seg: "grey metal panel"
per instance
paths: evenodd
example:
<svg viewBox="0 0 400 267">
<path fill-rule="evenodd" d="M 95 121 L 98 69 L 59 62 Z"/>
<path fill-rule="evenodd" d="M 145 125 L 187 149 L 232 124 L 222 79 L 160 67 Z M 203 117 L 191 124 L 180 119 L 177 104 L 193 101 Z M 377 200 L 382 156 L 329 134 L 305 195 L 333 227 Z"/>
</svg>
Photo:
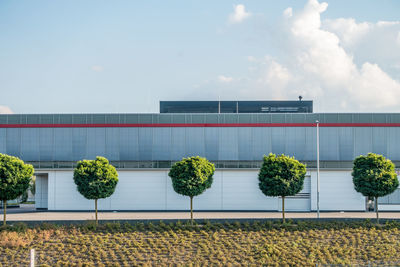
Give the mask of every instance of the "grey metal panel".
<svg viewBox="0 0 400 267">
<path fill-rule="evenodd" d="M 3 114 L 0 114 L 0 124 L 7 124 L 8 120 L 8 116 Z"/>
<path fill-rule="evenodd" d="M 73 128 L 72 131 L 72 158 L 74 161 L 78 161 L 86 158 L 87 152 L 87 128 Z"/>
<path fill-rule="evenodd" d="M 256 127 L 252 129 L 252 160 L 262 160 L 264 155 L 267 155 L 272 152 L 271 143 L 271 128 L 257 127 Z"/>
<path fill-rule="evenodd" d="M 54 131 L 54 149 L 55 147 L 54 154 L 54 160 L 59 161 L 72 161 L 72 128 L 55 128 Z"/>
<path fill-rule="evenodd" d="M 37 128 L 22 128 L 21 131 L 21 158 L 26 161 L 37 161 L 39 158 L 39 129 Z"/>
<path fill-rule="evenodd" d="M 204 123 L 205 121 L 205 117 L 207 117 L 203 114 L 193 114 L 192 116 L 191 114 L 192 119 L 192 123 Z"/>
<path fill-rule="evenodd" d="M 86 114 L 73 114 L 72 116 L 72 120 L 74 124 L 83 124 L 87 123 L 87 118 Z"/>
<path fill-rule="evenodd" d="M 118 114 L 106 114 L 105 117 L 105 123 L 120 123 L 120 115 Z"/>
<path fill-rule="evenodd" d="M 325 128 L 323 127 L 319 127 L 320 133 L 320 159 L 323 160 L 339 160 L 338 136 L 338 128 L 329 127 Z"/>
<path fill-rule="evenodd" d="M 159 123 L 172 123 L 172 116 L 169 114 L 160 114 L 159 117 Z"/>
<path fill-rule="evenodd" d="M 138 128 L 120 128 L 119 149 L 120 156 L 119 154 L 119 156 L 121 161 L 128 161 L 139 160 L 139 155 L 138 134 Z"/>
<path fill-rule="evenodd" d="M 163 114 L 28 114 L 30 115 L 22 114 L 0 115 L 0 124 L 21 124 L 30 123 L 34 124 L 41 123 L 63 123 L 67 124 L 72 123 L 170 123 L 194 123 L 198 122 L 213 123 L 307 123 L 315 123 L 316 119 L 323 123 L 400 123 L 400 114 L 396 113 L 310 113 L 262 114 L 258 113 L 238 114 L 194 114 L 200 116 L 192 118 L 193 114 L 173 114 L 172 113 L 167 116 L 162 116 Z"/>
<path fill-rule="evenodd" d="M 382 127 L 375 127 L 373 128 L 372 129 L 372 152 L 386 156 L 387 156 L 387 129 Z"/>
<path fill-rule="evenodd" d="M 219 144 L 219 133 L 218 128 L 212 127 L 208 127 L 206 128 L 205 129 L 205 155 L 208 160 L 218 160 Z"/>
<path fill-rule="evenodd" d="M 23 119 L 19 122 L 24 123 L 26 123 L 24 122 L 31 124 L 39 124 L 41 120 L 40 115 L 34 114 L 29 114 L 24 116 L 26 119 L 27 120 Z M 22 115 L 21 118 L 23 118 Z"/>
<path fill-rule="evenodd" d="M 252 128 L 248 127 L 240 127 L 242 128 L 238 128 L 238 159 L 241 160 L 252 160 L 252 147 L 253 149 L 252 142 Z"/>
<path fill-rule="evenodd" d="M 204 157 L 205 155 L 205 147 L 204 128 L 202 127 L 189 127 L 184 129 L 186 129 L 186 139 L 185 137 L 186 145 L 186 157 L 195 156 L 199 156 Z"/>
<path fill-rule="evenodd" d="M 355 142 L 355 151 L 354 156 L 356 157 L 360 155 L 364 155 L 370 152 L 372 152 L 372 128 L 366 127 L 356 127 L 354 128 L 355 132 L 354 140 Z"/>
<path fill-rule="evenodd" d="M 98 156 L 105 156 L 105 128 L 88 128 L 87 131 L 87 158 L 90 159 L 94 159 Z"/>
<path fill-rule="evenodd" d="M 339 151 L 339 159 L 342 160 L 353 160 L 354 158 L 354 129 L 351 127 L 340 127 L 342 128 L 338 128 L 339 140 L 339 145 L 338 143 Z"/>
<path fill-rule="evenodd" d="M 40 161 L 52 161 L 54 158 L 54 128 L 40 128 L 39 131 L 39 145 Z"/>
<path fill-rule="evenodd" d="M 387 129 L 388 133 L 388 157 L 392 160 L 399 160 L 400 158 L 400 128 L 396 127 L 390 127 Z"/>
<path fill-rule="evenodd" d="M 6 152 L 6 129 L 4 128 L 0 128 L 0 153 L 1 153 L 5 154 Z"/>
<path fill-rule="evenodd" d="M 139 160 L 152 160 L 153 138 L 153 128 L 139 128 Z"/>
<path fill-rule="evenodd" d="M 306 127 L 305 130 L 305 147 L 304 160 L 314 161 L 317 158 L 316 155 L 317 150 L 316 133 L 317 130 L 316 127 Z"/>
<path fill-rule="evenodd" d="M 154 128 L 153 131 L 153 154 L 152 159 L 155 160 L 170 160 L 171 148 L 171 128 Z"/>
<path fill-rule="evenodd" d="M 238 128 L 236 127 L 223 127 L 219 128 L 219 160 L 238 160 Z"/>
<path fill-rule="evenodd" d="M 293 156 L 297 159 L 304 159 L 305 153 L 306 137 L 305 128 L 299 127 L 287 127 L 286 130 L 286 149 L 285 154 L 289 156 Z"/>
<path fill-rule="evenodd" d="M 19 128 L 7 128 L 6 131 L 6 144 L 7 142 L 6 149 L 6 153 L 13 156 L 20 157 L 21 147 L 21 129 Z"/>
<path fill-rule="evenodd" d="M 117 161 L 120 160 L 119 155 L 119 136 L 120 136 L 119 132 L 120 128 L 106 128 L 105 131 L 105 154 L 106 158 L 113 161 Z"/>
<path fill-rule="evenodd" d="M 286 152 L 286 128 L 282 127 L 272 127 L 271 132 L 271 141 L 272 153 L 277 154 L 275 155 L 285 154 Z"/>
<path fill-rule="evenodd" d="M 172 128 L 171 131 L 171 137 L 172 141 L 171 148 L 171 160 L 181 160 L 184 156 L 185 158 L 185 140 L 186 132 L 184 128 L 179 127 L 177 128 Z"/>
</svg>

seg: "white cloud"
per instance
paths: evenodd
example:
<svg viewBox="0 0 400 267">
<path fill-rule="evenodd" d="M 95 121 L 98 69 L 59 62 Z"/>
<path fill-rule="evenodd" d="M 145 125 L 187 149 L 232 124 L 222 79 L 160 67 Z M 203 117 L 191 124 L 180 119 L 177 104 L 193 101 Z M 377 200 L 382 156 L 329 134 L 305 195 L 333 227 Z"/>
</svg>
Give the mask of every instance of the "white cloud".
<svg viewBox="0 0 400 267">
<path fill-rule="evenodd" d="M 98 65 L 94 65 L 90 68 L 94 71 L 97 72 L 102 72 L 104 70 L 103 66 Z"/>
<path fill-rule="evenodd" d="M 0 105 L 0 114 L 11 114 L 15 113 L 7 106 L 4 106 Z"/>
<path fill-rule="evenodd" d="M 377 24 L 378 27 L 382 27 L 389 26 L 399 25 L 400 23 L 400 21 L 378 21 Z"/>
<path fill-rule="evenodd" d="M 234 11 L 233 13 L 229 15 L 229 19 L 228 20 L 230 24 L 240 23 L 251 16 L 251 14 L 250 12 L 246 12 L 245 7 L 243 4 L 239 4 L 234 6 Z"/>
<path fill-rule="evenodd" d="M 225 83 L 229 83 L 233 81 L 233 78 L 231 77 L 226 76 L 222 75 L 219 75 L 218 77 L 218 81 L 221 82 Z"/>
<path fill-rule="evenodd" d="M 396 22 L 359 22 L 351 18 L 344 18 L 322 21 L 320 16 L 328 7 L 328 3 L 321 3 L 316 0 L 309 0 L 302 10 L 285 10 L 283 14 L 284 23 L 279 24 L 279 45 L 283 50 L 284 57 L 276 58 L 268 55 L 262 58 L 247 57 L 250 66 L 247 74 L 243 74 L 242 78 L 230 80 L 229 88 L 224 91 L 230 98 L 245 99 L 296 99 L 298 95 L 302 95 L 305 99 L 313 99 L 315 104 L 315 110 L 319 112 L 398 111 L 400 107 L 400 77 L 396 79 L 397 69 L 391 73 L 389 66 L 394 69 L 400 63 L 400 50 L 397 43 L 399 38 L 400 24 Z"/>
<path fill-rule="evenodd" d="M 337 34 L 341 41 L 345 45 L 352 45 L 363 37 L 367 34 L 370 29 L 371 31 L 372 24 L 365 22 L 360 23 L 356 23 L 355 18 L 338 18 L 340 19 L 329 20 L 325 20 L 323 24 L 324 28 L 328 30 Z"/>
<path fill-rule="evenodd" d="M 400 30 L 397 35 L 397 43 L 400 47 Z"/>
<path fill-rule="evenodd" d="M 290 7 L 286 9 L 285 9 L 283 13 L 284 16 L 288 18 L 292 17 L 293 15 L 293 11 L 291 7 Z"/>
</svg>

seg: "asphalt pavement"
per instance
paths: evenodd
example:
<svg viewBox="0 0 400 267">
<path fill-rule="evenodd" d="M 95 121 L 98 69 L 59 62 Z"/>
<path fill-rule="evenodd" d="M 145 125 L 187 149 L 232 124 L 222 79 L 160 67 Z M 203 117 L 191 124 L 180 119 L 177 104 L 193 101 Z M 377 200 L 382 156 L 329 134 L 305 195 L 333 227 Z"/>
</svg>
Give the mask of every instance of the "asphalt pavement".
<svg viewBox="0 0 400 267">
<path fill-rule="evenodd" d="M 79 221 L 94 220 L 95 216 L 93 211 L 36 211 L 32 206 L 27 205 L 21 207 L 7 210 L 7 221 Z M 183 220 L 190 219 L 190 213 L 187 211 L 130 211 L 108 211 L 98 213 L 99 219 L 112 221 L 119 220 Z M 194 211 L 194 219 L 226 219 L 230 220 L 235 219 L 278 219 L 282 217 L 281 212 L 271 212 L 223 211 Z M 320 218 L 329 219 L 356 219 L 375 218 L 376 214 L 373 212 L 320 212 Z M 286 218 L 299 219 L 317 218 L 317 212 L 286 212 Z M 383 219 L 400 219 L 400 212 L 380 212 L 379 217 Z M 0 221 L 3 220 L 3 210 L 1 210 Z"/>
</svg>

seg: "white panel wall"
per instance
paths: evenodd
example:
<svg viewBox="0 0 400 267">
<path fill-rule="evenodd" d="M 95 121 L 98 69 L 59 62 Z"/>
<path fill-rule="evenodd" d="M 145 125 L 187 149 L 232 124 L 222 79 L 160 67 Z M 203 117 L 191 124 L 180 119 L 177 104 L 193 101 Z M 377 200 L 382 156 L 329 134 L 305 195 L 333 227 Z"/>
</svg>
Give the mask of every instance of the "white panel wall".
<svg viewBox="0 0 400 267">
<path fill-rule="evenodd" d="M 400 205 L 395 205 L 385 204 L 383 205 L 378 205 L 378 210 L 381 211 L 400 211 Z"/>
<path fill-rule="evenodd" d="M 354 190 L 354 186 L 352 180 L 351 171 L 320 171 L 320 210 L 323 211 L 350 211 L 354 210 L 365 211 L 365 198 L 359 193 Z M 311 189 L 311 204 L 312 210 L 317 210 L 317 173 L 312 170 L 311 175 L 312 182 Z"/>
<path fill-rule="evenodd" d="M 47 209 L 48 207 L 48 180 L 47 176 L 43 175 L 36 175 L 36 182 L 35 203 L 35 207 L 38 208 L 43 209 Z"/>
<path fill-rule="evenodd" d="M 223 171 L 222 178 L 223 182 L 222 199 L 223 210 L 278 210 L 278 198 L 266 197 L 261 191 L 258 186 L 258 170 L 247 171 L 235 170 L 229 171 Z"/>
<path fill-rule="evenodd" d="M 166 189 L 165 191 L 167 180 L 167 171 L 119 171 L 119 180 L 114 194 L 110 197 L 111 203 L 110 209 L 115 210 L 166 210 Z"/>
<path fill-rule="evenodd" d="M 194 198 L 194 208 L 200 210 L 221 210 L 223 209 L 222 196 L 223 192 L 222 183 L 222 171 L 216 171 L 213 177 L 213 183 L 211 187 L 212 188 L 207 189 L 204 193 Z"/>
<path fill-rule="evenodd" d="M 179 195 L 173 190 L 171 180 L 166 170 L 138 170 L 136 171 L 119 171 L 119 182 L 115 192 L 110 198 L 99 200 L 99 209 L 104 210 L 189 210 L 189 197 Z M 194 198 L 194 210 L 281 210 L 280 198 L 266 197 L 258 188 L 258 170 L 219 170 L 215 172 L 213 185 L 201 195 Z M 354 190 L 350 171 L 321 171 L 320 210 L 365 210 L 365 198 Z M 48 210 L 92 210 L 94 206 L 94 201 L 86 199 L 78 193 L 72 177 L 73 171 L 50 171 L 48 175 Z M 309 205 L 305 199 L 286 199 L 286 210 L 308 210 Z M 311 209 L 316 211 L 316 172 L 311 171 Z"/>
</svg>

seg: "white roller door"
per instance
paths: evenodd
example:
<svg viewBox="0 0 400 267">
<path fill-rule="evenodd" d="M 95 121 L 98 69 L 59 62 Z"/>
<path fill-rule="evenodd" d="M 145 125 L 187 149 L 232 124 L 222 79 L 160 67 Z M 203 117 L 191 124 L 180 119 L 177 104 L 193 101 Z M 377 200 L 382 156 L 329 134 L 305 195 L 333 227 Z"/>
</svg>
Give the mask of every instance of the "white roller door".
<svg viewBox="0 0 400 267">
<path fill-rule="evenodd" d="M 285 198 L 285 210 L 288 211 L 310 211 L 311 207 L 311 196 L 310 198 L 311 190 L 311 178 L 310 176 L 306 176 L 304 180 L 303 189 L 299 193 L 294 196 L 289 196 Z M 283 210 L 282 209 L 282 200 L 283 199 L 279 198 L 279 211 Z"/>
</svg>

